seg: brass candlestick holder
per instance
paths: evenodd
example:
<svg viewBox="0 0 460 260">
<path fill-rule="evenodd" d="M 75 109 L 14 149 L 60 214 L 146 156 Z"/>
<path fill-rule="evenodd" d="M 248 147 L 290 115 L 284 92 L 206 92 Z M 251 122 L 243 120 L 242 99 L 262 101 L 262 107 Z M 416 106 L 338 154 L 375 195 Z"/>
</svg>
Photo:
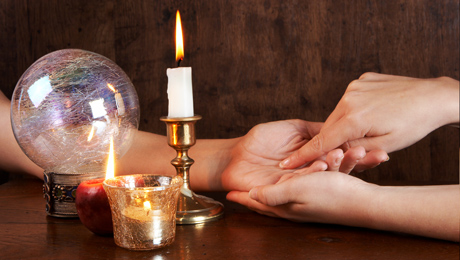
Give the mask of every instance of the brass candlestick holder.
<svg viewBox="0 0 460 260">
<path fill-rule="evenodd" d="M 195 132 L 195 123 L 203 117 L 196 115 L 195 116 L 179 118 L 161 117 L 160 120 L 166 123 L 167 131 L 168 144 L 177 151 L 177 156 L 170 163 L 176 168 L 177 174 L 183 178 L 183 183 L 179 197 L 177 206 L 176 219 L 177 224 L 193 224 L 207 222 L 216 220 L 223 216 L 223 204 L 205 196 L 195 194 L 190 188 L 190 184 L 189 171 L 190 167 L 195 161 L 188 156 L 188 150 L 196 143 Z"/>
</svg>

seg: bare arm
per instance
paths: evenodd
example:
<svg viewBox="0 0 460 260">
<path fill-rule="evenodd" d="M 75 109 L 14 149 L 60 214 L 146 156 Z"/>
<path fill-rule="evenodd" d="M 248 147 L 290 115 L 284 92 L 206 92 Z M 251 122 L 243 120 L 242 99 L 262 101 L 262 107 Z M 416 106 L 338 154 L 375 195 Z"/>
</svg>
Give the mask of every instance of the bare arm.
<svg viewBox="0 0 460 260">
<path fill-rule="evenodd" d="M 4 94 L 0 91 L 0 142 L 1 146 L 0 153 L 0 168 L 6 171 L 14 174 L 19 173 L 26 174 L 30 174 L 38 177 L 43 179 L 43 170 L 32 162 L 22 151 L 15 139 L 13 133 L 11 125 L 10 114 L 10 102 L 8 98 L 6 98 Z"/>
<path fill-rule="evenodd" d="M 317 133 L 322 124 L 297 120 L 287 120 L 262 124 L 255 127 L 248 134 L 241 138 L 229 139 L 198 140 L 195 146 L 190 149 L 190 157 L 196 161 L 190 172 L 191 185 L 194 190 L 248 190 L 255 186 L 274 183 L 288 171 L 283 170 L 278 167 L 279 162 L 297 149 L 312 137 L 310 132 Z M 116 162 L 116 175 L 137 174 L 152 174 L 175 175 L 175 168 L 169 163 L 176 155 L 174 149 L 168 146 L 165 136 L 140 131 L 137 132 L 132 145 L 128 152 Z M 32 162 L 21 150 L 14 137 L 10 122 L 10 101 L 1 93 L 0 98 L 0 123 L 7 127 L 0 127 L 0 142 L 4 145 L 0 150 L 0 168 L 12 173 L 27 173 L 43 179 L 43 170 Z M 367 154 L 363 149 L 351 149 L 345 153 L 341 151 L 333 151 L 323 159 L 314 163 L 307 168 L 311 171 L 320 171 L 328 168 L 349 172 L 360 162 L 359 169 L 372 168 L 382 162 L 387 156 L 385 152 L 376 150 Z M 267 140 L 272 140 L 268 144 Z"/>
<path fill-rule="evenodd" d="M 403 186 L 399 187 L 381 186 L 367 183 L 355 177 L 337 172 L 318 172 L 309 174 L 298 174 L 284 177 L 278 184 L 255 187 L 249 192 L 232 192 L 227 195 L 228 199 L 245 205 L 263 214 L 286 218 L 294 221 L 328 223 L 407 233 L 441 239 L 459 241 L 460 193 L 459 185 L 427 186 Z"/>
<path fill-rule="evenodd" d="M 175 168 L 169 163 L 176 155 L 175 150 L 167 145 L 166 137 L 146 132 L 139 131 L 135 137 L 131 149 L 117 162 L 116 171 L 116 175 L 137 174 L 141 173 L 148 174 L 158 174 L 175 175 Z M 192 179 L 192 187 L 201 190 L 208 190 L 214 185 L 210 183 L 216 179 L 215 174 L 222 172 L 229 160 L 230 150 L 236 139 L 230 139 L 228 140 L 198 140 L 196 145 L 191 148 L 190 155 L 196 162 L 192 168 L 192 172 L 196 173 Z M 29 159 L 23 152 L 17 143 L 14 137 L 11 125 L 10 116 L 10 101 L 0 90 L 0 134 L 0 168 L 13 174 L 29 174 L 37 177 L 43 179 L 43 170 Z"/>
<path fill-rule="evenodd" d="M 440 186 L 423 186 L 417 187 L 413 186 L 405 187 L 379 187 L 378 196 L 375 201 L 375 205 L 371 205 L 369 227 L 379 229 L 397 231 L 419 235 L 455 241 L 459 241 L 460 201 L 459 197 L 460 193 L 460 185 L 444 185 Z"/>
<path fill-rule="evenodd" d="M 146 132 L 140 131 L 136 135 L 131 149 L 117 162 L 116 175 L 137 174 L 141 173 L 146 174 L 152 174 L 175 175 L 176 171 L 170 162 L 176 157 L 176 152 L 173 148 L 168 146 L 166 137 Z M 189 155 L 195 162 L 190 169 L 191 185 L 193 190 L 199 191 L 206 190 L 222 190 L 220 174 L 225 168 L 231 159 L 231 151 L 238 139 L 217 139 L 215 140 L 197 140 L 197 142 L 190 150 Z"/>
</svg>

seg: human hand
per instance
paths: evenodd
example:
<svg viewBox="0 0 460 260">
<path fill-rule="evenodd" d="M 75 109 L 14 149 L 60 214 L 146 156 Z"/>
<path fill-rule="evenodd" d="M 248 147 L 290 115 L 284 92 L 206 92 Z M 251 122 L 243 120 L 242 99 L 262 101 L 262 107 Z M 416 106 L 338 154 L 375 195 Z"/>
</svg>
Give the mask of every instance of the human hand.
<svg viewBox="0 0 460 260">
<path fill-rule="evenodd" d="M 314 136 L 318 133 L 323 123 L 317 123 L 300 120 L 286 120 L 261 124 L 256 126 L 244 136 L 239 139 L 232 152 L 232 159 L 220 176 L 223 190 L 231 190 L 248 191 L 252 188 L 259 185 L 274 184 L 284 175 L 289 173 L 293 173 L 297 170 L 284 170 L 278 167 L 281 160 L 285 158 L 301 147 Z M 386 159 L 387 155 L 384 151 L 378 150 L 366 153 L 362 147 L 356 147 L 344 153 L 339 149 L 334 150 L 310 164 L 302 172 L 311 172 L 320 171 L 328 169 L 333 170 L 339 170 L 345 173 L 349 173 L 353 169 L 362 170 L 374 167 Z"/>
<path fill-rule="evenodd" d="M 458 122 L 459 110 L 458 92 L 459 88 L 458 81 L 445 77 L 433 79 L 421 79 L 372 73 L 365 73 L 357 80 L 351 82 L 345 93 L 335 109 L 328 118 L 318 135 L 314 136 L 307 144 L 287 158 L 279 166 L 291 169 L 313 160 L 338 147 L 342 147 L 346 151 L 349 147 L 362 146 L 368 151 L 378 149 L 382 149 L 389 153 L 406 147 L 416 142 L 437 128 L 443 125 Z"/>
<path fill-rule="evenodd" d="M 310 173 L 303 171 L 296 174 L 291 174 L 283 176 L 278 183 L 270 185 L 260 186 L 253 188 L 250 192 L 232 191 L 227 195 L 227 199 L 241 204 L 261 214 L 288 219 L 294 221 L 305 222 L 330 223 L 348 225 L 358 225 L 361 220 L 366 217 L 366 210 L 374 189 L 379 186 L 367 183 L 355 177 L 338 172 L 318 172 Z"/>
</svg>

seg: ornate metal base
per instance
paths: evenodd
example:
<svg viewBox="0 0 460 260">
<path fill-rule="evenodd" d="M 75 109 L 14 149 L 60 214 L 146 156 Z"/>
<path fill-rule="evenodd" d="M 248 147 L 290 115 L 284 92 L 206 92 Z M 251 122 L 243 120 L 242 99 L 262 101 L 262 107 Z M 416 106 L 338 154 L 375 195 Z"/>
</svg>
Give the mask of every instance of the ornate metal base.
<svg viewBox="0 0 460 260">
<path fill-rule="evenodd" d="M 44 171 L 44 183 L 43 187 L 44 197 L 46 200 L 46 210 L 47 214 L 54 217 L 71 218 L 77 218 L 78 216 L 75 204 L 75 198 L 76 190 L 79 184 L 84 181 L 97 178 L 102 178 L 105 176 L 105 172 L 95 173 L 68 174 L 49 172 Z"/>
<path fill-rule="evenodd" d="M 182 187 L 177 206 L 176 217 L 176 224 L 195 224 L 200 223 L 207 222 L 219 219 L 223 216 L 224 211 L 223 205 L 219 202 L 205 196 L 195 194 L 194 192 L 188 189 L 183 189 Z"/>
</svg>

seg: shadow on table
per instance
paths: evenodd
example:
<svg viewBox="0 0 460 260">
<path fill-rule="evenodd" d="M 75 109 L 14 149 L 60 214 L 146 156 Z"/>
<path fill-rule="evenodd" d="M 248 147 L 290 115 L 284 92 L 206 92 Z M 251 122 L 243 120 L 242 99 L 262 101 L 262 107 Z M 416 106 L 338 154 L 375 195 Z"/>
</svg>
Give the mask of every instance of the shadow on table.
<svg viewBox="0 0 460 260">
<path fill-rule="evenodd" d="M 1 171 L 0 169 L 0 185 L 4 183 L 8 182 L 9 178 L 9 173 L 4 171 Z"/>
</svg>

